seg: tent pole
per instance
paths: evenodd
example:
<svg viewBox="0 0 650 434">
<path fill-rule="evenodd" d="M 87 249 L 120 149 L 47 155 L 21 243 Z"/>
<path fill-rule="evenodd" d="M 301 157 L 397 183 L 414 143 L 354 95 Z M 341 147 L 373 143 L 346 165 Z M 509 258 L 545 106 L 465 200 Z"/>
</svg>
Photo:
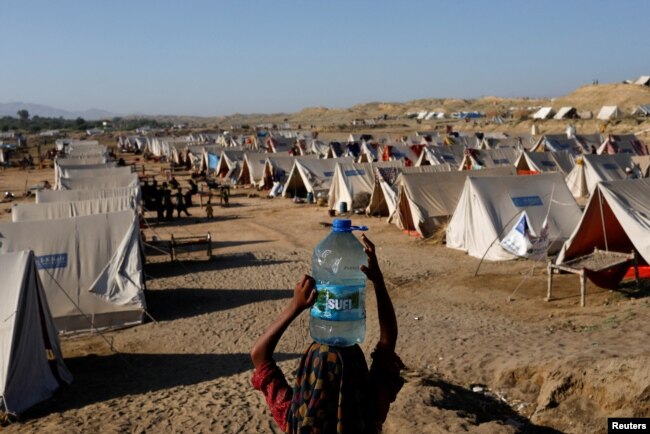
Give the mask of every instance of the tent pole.
<svg viewBox="0 0 650 434">
<path fill-rule="evenodd" d="M 600 212 L 601 218 L 601 222 L 604 238 L 605 246 L 605 250 L 608 251 L 608 245 L 606 229 L 604 220 L 603 203 L 602 204 L 603 199 L 602 194 L 600 188 L 598 188 L 599 202 Z"/>
</svg>

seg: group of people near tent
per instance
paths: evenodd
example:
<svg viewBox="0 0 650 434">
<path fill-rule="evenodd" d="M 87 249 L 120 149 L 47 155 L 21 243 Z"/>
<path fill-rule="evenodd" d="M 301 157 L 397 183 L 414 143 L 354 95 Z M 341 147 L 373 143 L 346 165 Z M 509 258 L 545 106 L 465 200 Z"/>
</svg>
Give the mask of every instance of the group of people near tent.
<svg viewBox="0 0 650 434">
<path fill-rule="evenodd" d="M 36 191 L 36 203 L 17 203 L 12 206 L 12 222 L 0 222 L 0 267 L 3 271 L 0 287 L 2 317 L 12 319 L 0 328 L 0 410 L 12 414 L 18 414 L 51 395 L 60 383 L 70 382 L 72 377 L 65 367 L 59 346 L 58 333 L 69 333 L 122 327 L 142 323 L 146 304 L 144 294 L 143 254 L 141 244 L 138 213 L 141 206 L 141 191 L 138 177 L 129 168 L 119 167 L 109 160 L 106 147 L 93 142 L 78 141 L 67 144 L 64 157 L 55 160 L 55 189 Z M 47 353 L 53 359 L 48 363 Z"/>
<path fill-rule="evenodd" d="M 157 222 L 173 220 L 174 211 L 177 211 L 177 218 L 181 218 L 182 212 L 187 216 L 192 216 L 187 209 L 193 206 L 192 196 L 198 193 L 198 186 L 191 178 L 188 182 L 190 186 L 184 191 L 174 176 L 169 182 L 163 181 L 159 187 L 157 180 L 153 179 L 151 184 L 146 179 L 141 186 L 144 209 L 156 211 L 157 218 Z"/>
</svg>

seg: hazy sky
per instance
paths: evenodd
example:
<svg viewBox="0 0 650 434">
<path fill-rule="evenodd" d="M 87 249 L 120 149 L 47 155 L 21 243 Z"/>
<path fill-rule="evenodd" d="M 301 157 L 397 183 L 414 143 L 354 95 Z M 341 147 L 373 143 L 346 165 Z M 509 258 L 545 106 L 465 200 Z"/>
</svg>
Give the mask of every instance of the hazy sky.
<svg viewBox="0 0 650 434">
<path fill-rule="evenodd" d="M 532 96 L 560 96 L 597 78 L 601 83 L 622 81 L 650 73 L 650 52 L 647 41 L 650 1 L 554 0 L 345 1 L 331 0 L 221 1 L 115 0 L 1 0 L 0 13 L 0 102 L 30 102 L 71 110 L 99 108 L 118 113 L 210 115 L 262 112 L 292 112 L 308 106 L 344 107 L 369 101 L 401 101 L 429 97 Z"/>
</svg>

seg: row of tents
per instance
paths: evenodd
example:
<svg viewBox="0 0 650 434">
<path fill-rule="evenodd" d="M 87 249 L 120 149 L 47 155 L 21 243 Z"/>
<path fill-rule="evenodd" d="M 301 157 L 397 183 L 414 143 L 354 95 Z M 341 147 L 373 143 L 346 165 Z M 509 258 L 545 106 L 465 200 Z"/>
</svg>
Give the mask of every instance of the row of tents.
<svg viewBox="0 0 650 434">
<path fill-rule="evenodd" d="M 447 246 L 467 251 L 470 255 L 491 260 L 511 259 L 522 255 L 514 249 L 505 249 L 502 242 L 517 224 L 525 225 L 529 234 L 544 234 L 547 243 L 544 252 L 558 253 L 583 217 L 576 198 L 588 199 L 600 185 L 617 181 L 626 182 L 632 178 L 647 178 L 650 160 L 647 156 L 639 157 L 628 154 L 585 154 L 575 159 L 567 151 L 551 152 L 516 152 L 506 149 L 481 150 L 463 153 L 462 158 L 453 152 L 453 145 L 443 149 L 451 153 L 455 164 L 443 163 L 444 159 L 436 159 L 436 164 L 409 166 L 401 159 L 360 164 L 349 158 L 318 159 L 312 156 L 281 157 L 283 164 L 273 163 L 273 158 L 241 151 L 242 171 L 255 179 L 256 170 L 250 170 L 250 161 L 256 160 L 262 174 L 265 167 L 290 173 L 284 178 L 284 195 L 304 197 L 310 192 L 315 196 L 326 197 L 330 209 L 356 211 L 361 205 L 368 215 L 385 216 L 390 223 L 407 232 L 422 237 L 431 237 L 437 230 L 445 229 Z M 221 161 L 236 161 L 234 155 L 225 150 Z M 633 167 L 636 172 L 631 175 L 629 169 Z"/>
<path fill-rule="evenodd" d="M 538 136 L 500 133 L 463 135 L 458 133 L 442 134 L 435 132 L 420 132 L 413 136 L 401 136 L 397 138 L 383 137 L 375 138 L 369 135 L 354 135 L 338 140 L 324 141 L 301 132 L 283 133 L 260 138 L 255 135 L 234 137 L 229 135 L 208 136 L 209 141 L 198 141 L 194 135 L 178 137 L 121 136 L 117 144 L 123 148 L 134 148 L 153 156 L 168 159 L 174 163 L 200 170 L 216 170 L 223 150 L 300 156 L 315 155 L 319 158 L 353 157 L 358 163 L 385 160 L 396 154 L 405 158 L 413 165 L 417 165 L 424 149 L 452 147 L 481 150 L 506 149 L 533 151 L 557 151 L 564 150 L 575 156 L 587 153 L 607 154 L 626 153 L 637 155 L 648 155 L 647 147 L 632 134 L 612 135 L 567 133 L 563 134 L 549 134 Z"/>
<path fill-rule="evenodd" d="M 0 408 L 8 413 L 19 413 L 51 395 L 59 383 L 71 381 L 72 377 L 63 364 L 57 333 L 74 333 L 92 330 L 117 328 L 142 323 L 146 306 L 144 294 L 143 253 L 140 236 L 138 210 L 140 198 L 140 187 L 137 175 L 130 172 L 130 168 L 116 167 L 109 161 L 106 147 L 90 142 L 75 142 L 65 147 L 66 156 L 55 161 L 56 189 L 36 191 L 36 203 L 16 203 L 12 208 L 12 222 L 0 222 L 0 268 L 2 272 L 0 314 L 11 321 L 2 322 L 0 342 Z"/>
<path fill-rule="evenodd" d="M 545 120 L 552 119 L 556 120 L 577 119 L 593 119 L 593 113 L 589 111 L 579 111 L 574 107 L 568 106 L 564 106 L 556 111 L 551 107 L 546 106 L 540 108 L 532 114 L 532 119 L 537 120 Z M 618 119 L 624 116 L 624 112 L 617 106 L 602 106 L 596 115 L 596 119 L 605 121 Z M 633 116 L 638 116 L 647 117 L 650 113 L 648 110 L 650 104 L 644 104 L 634 108 L 630 113 Z"/>
</svg>

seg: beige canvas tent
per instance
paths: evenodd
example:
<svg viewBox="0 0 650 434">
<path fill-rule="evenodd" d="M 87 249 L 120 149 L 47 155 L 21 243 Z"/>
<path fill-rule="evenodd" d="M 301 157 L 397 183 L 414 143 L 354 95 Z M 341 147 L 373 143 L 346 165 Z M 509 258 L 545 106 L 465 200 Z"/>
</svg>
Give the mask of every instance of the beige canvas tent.
<svg viewBox="0 0 650 434">
<path fill-rule="evenodd" d="M 50 397 L 61 383 L 71 383 L 72 376 L 65 366 L 59 343 L 58 333 L 51 316 L 48 304 L 38 272 L 34 255 L 32 251 L 18 251 L 10 253 L 0 254 L 0 268 L 2 275 L 0 282 L 0 360 L 0 410 L 10 414 L 20 414 L 34 405 Z"/>
<path fill-rule="evenodd" d="M 140 202 L 140 187 L 117 187 L 119 188 L 88 190 L 41 190 L 36 192 L 35 199 L 35 203 L 67 202 L 82 201 L 92 199 L 111 198 L 124 196 L 133 197 L 138 206 Z"/>
<path fill-rule="evenodd" d="M 244 158 L 244 150 L 223 149 L 221 152 L 215 171 L 218 176 L 228 181 L 232 181 L 238 178 Z"/>
<path fill-rule="evenodd" d="M 393 161 L 370 163 L 339 163 L 336 165 L 331 185 L 328 196 L 328 205 L 330 209 L 336 209 L 341 210 L 343 206 L 346 210 L 352 210 L 352 206 L 355 198 L 359 195 L 367 195 L 367 199 L 369 200 L 375 185 L 375 168 L 380 168 L 401 167 L 404 162 L 400 160 Z M 365 203 L 363 209 L 369 204 Z"/>
<path fill-rule="evenodd" d="M 492 260 L 502 260 L 515 259 L 515 255 L 505 250 L 500 244 L 504 237 L 517 223 L 520 216 L 525 212 L 531 229 L 538 235 L 542 233 L 544 221 L 546 221 L 551 252 L 560 246 L 571 234 L 581 217 L 580 210 L 560 173 L 553 173 L 533 176 L 501 177 L 468 177 L 457 206 L 447 228 L 446 235 L 447 247 L 466 251 L 470 256 Z"/>
<path fill-rule="evenodd" d="M 603 106 L 600 110 L 597 116 L 597 119 L 602 120 L 608 120 L 620 118 L 621 114 L 617 106 Z"/>
<path fill-rule="evenodd" d="M 48 220 L 66 218 L 122 211 L 136 208 L 135 198 L 132 196 L 118 196 L 116 197 L 84 200 L 68 202 L 34 203 L 17 203 L 13 205 L 11 210 L 13 222 L 23 221 Z"/>
<path fill-rule="evenodd" d="M 550 119 L 555 113 L 552 108 L 553 107 L 541 107 L 532 115 L 532 119 L 540 119 L 538 120 Z"/>
<path fill-rule="evenodd" d="M 576 165 L 566 177 L 566 183 L 575 198 L 588 197 L 594 190 L 598 182 L 603 181 L 626 179 L 627 175 L 625 169 L 632 166 L 631 156 L 628 154 L 604 155 L 586 154 L 576 160 Z"/>
<path fill-rule="evenodd" d="M 125 187 L 139 188 L 140 185 L 138 175 L 135 173 L 130 173 L 126 175 L 104 175 L 87 178 L 60 178 L 60 184 L 62 190 L 104 190 Z"/>
<path fill-rule="evenodd" d="M 264 186 L 264 168 L 268 154 L 260 152 L 245 152 L 240 172 L 236 183 L 242 185 L 253 185 L 257 187 L 261 187 Z M 266 187 L 270 189 L 270 185 Z"/>
<path fill-rule="evenodd" d="M 556 261 L 557 264 L 592 253 L 595 247 L 602 250 L 624 253 L 636 250 L 646 263 L 650 263 L 650 179 L 633 179 L 629 180 L 599 182 L 591 197 L 577 226 L 563 247 Z"/>
<path fill-rule="evenodd" d="M 64 189 L 63 185 L 65 181 L 69 185 L 69 180 L 87 178 L 114 177 L 114 178 L 129 177 L 133 172 L 131 166 L 125 167 L 98 167 L 98 165 L 79 166 L 71 166 L 64 168 L 60 168 L 56 173 L 59 177 L 55 181 L 55 189 Z"/>
<path fill-rule="evenodd" d="M 64 177 L 65 178 L 70 177 L 68 171 L 69 170 L 73 170 L 86 168 L 93 169 L 100 169 L 116 167 L 117 162 L 95 163 L 91 163 L 94 159 L 86 160 L 71 159 L 73 160 L 58 158 L 54 160 L 54 176 L 55 174 L 54 188 L 59 190 L 60 178 Z"/>
<path fill-rule="evenodd" d="M 519 157 L 515 165 L 519 173 L 526 172 L 536 172 L 540 173 L 555 172 L 560 172 L 566 175 L 572 170 L 575 164 L 573 156 L 566 151 L 556 152 L 532 152 L 524 151 Z"/>
<path fill-rule="evenodd" d="M 370 198 L 370 202 L 366 210 L 366 214 L 373 216 L 390 216 L 394 213 L 397 202 L 397 192 L 400 175 L 407 173 L 427 173 L 448 172 L 452 171 L 452 167 L 448 164 L 439 164 L 435 165 L 429 165 L 414 167 L 405 167 L 375 168 L 376 182 Z"/>
<path fill-rule="evenodd" d="M 30 249 L 35 253 L 37 266 L 47 297 L 51 313 L 59 330 L 68 332 L 101 328 L 115 328 L 142 322 L 145 303 L 143 288 L 142 254 L 140 246 L 139 223 L 136 213 L 132 210 L 63 219 L 19 222 L 0 222 L 1 253 Z"/>
<path fill-rule="evenodd" d="M 503 167 L 505 168 L 488 169 L 477 171 L 461 171 L 430 173 L 403 173 L 397 182 L 398 190 L 395 209 L 388 221 L 393 223 L 399 228 L 424 238 L 432 236 L 437 228 L 446 222 L 454 212 L 468 176 L 512 176 L 516 174 L 514 167 Z"/>
<path fill-rule="evenodd" d="M 336 164 L 340 163 L 349 164 L 354 163 L 353 157 L 341 157 L 343 158 L 331 159 L 299 158 L 294 159 L 291 170 L 284 185 L 282 196 L 302 197 L 303 199 L 310 191 L 316 198 L 319 194 L 324 197 L 328 194 L 335 171 Z"/>
<path fill-rule="evenodd" d="M 596 151 L 598 155 L 607 154 L 611 155 L 614 154 L 646 155 L 648 155 L 648 150 L 646 145 L 642 142 L 633 134 L 625 134 L 621 135 L 608 135 Z"/>
<path fill-rule="evenodd" d="M 545 152 L 543 151 L 560 152 L 565 151 L 575 156 L 591 152 L 591 144 L 596 148 L 599 144 L 599 136 L 594 143 L 594 137 L 590 136 L 569 136 L 566 134 L 548 134 L 539 138 L 538 142 L 529 150 L 532 152 Z"/>
<path fill-rule="evenodd" d="M 416 166 L 444 164 L 449 164 L 456 170 L 462 163 L 464 155 L 464 147 L 461 145 L 449 145 L 447 146 L 427 146 L 423 149 L 417 162 Z"/>
<path fill-rule="evenodd" d="M 501 167 L 514 167 L 519 155 L 521 151 L 505 148 L 498 149 L 492 149 L 486 150 L 474 149 L 466 151 L 466 152 L 459 168 L 461 170 L 477 170 Z"/>
</svg>

